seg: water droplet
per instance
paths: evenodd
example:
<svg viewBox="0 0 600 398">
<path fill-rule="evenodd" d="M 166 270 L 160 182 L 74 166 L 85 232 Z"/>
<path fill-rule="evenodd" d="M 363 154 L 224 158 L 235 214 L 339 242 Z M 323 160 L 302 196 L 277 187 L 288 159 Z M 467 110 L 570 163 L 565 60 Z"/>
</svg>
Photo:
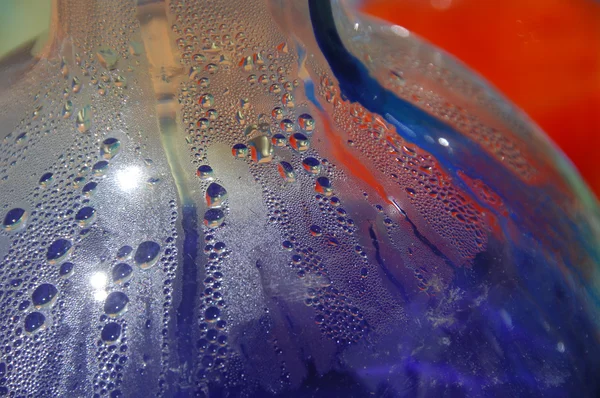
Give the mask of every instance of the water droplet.
<svg viewBox="0 0 600 398">
<path fill-rule="evenodd" d="M 15 138 L 15 143 L 20 145 L 25 143 L 28 139 L 27 133 L 25 132 L 24 132 L 20 134 Z"/>
<path fill-rule="evenodd" d="M 127 78 L 119 74 L 115 80 L 115 86 L 119 87 L 120 88 L 126 88 L 127 86 Z"/>
<path fill-rule="evenodd" d="M 19 229 L 23 227 L 26 221 L 27 217 L 27 213 L 24 209 L 18 208 L 14 208 L 7 212 L 5 216 L 2 226 L 6 231 L 14 231 Z"/>
<path fill-rule="evenodd" d="M 294 99 L 293 95 L 291 93 L 287 92 L 282 96 L 282 103 L 285 107 L 289 108 L 293 108 L 295 106 Z"/>
<path fill-rule="evenodd" d="M 215 74 L 219 69 L 218 65 L 217 65 L 213 63 L 210 63 L 206 65 L 205 69 L 208 73 L 213 74 Z"/>
<path fill-rule="evenodd" d="M 198 127 L 202 130 L 207 130 L 210 126 L 210 121 L 206 118 L 202 117 L 204 118 L 200 118 L 197 123 L 197 127 Z"/>
<path fill-rule="evenodd" d="M 301 133 L 296 133 L 291 136 L 289 140 L 291 145 L 296 151 L 301 152 L 307 151 L 309 148 L 309 142 L 308 138 L 303 134 Z"/>
<path fill-rule="evenodd" d="M 100 160 L 102 161 L 99 161 L 93 165 L 92 170 L 93 174 L 97 176 L 103 176 L 107 172 L 109 164 L 109 162 L 105 160 Z"/>
<path fill-rule="evenodd" d="M 295 181 L 296 179 L 295 172 L 292 165 L 289 163 L 285 161 L 281 161 L 278 165 L 278 169 L 279 173 L 284 180 L 286 182 L 290 183 Z"/>
<path fill-rule="evenodd" d="M 70 117 L 72 113 L 74 107 L 72 101 L 68 100 L 67 100 L 64 105 L 63 107 L 62 114 L 63 117 L 66 118 Z"/>
<path fill-rule="evenodd" d="M 43 174 L 40 179 L 39 182 L 41 186 L 46 187 L 50 185 L 53 181 L 53 173 L 49 172 Z"/>
<path fill-rule="evenodd" d="M 72 88 L 73 93 L 77 93 L 80 91 L 81 87 L 81 82 L 79 78 L 77 77 L 73 77 L 71 85 L 71 90 Z"/>
<path fill-rule="evenodd" d="M 133 249 L 131 246 L 125 245 L 120 248 L 117 252 L 116 257 L 117 259 L 122 261 L 130 258 L 132 253 L 133 253 Z"/>
<path fill-rule="evenodd" d="M 254 61 L 252 56 L 248 56 L 243 58 L 242 59 L 239 64 L 239 65 L 242 69 L 246 71 L 250 71 L 253 70 L 254 66 Z"/>
<path fill-rule="evenodd" d="M 248 154 L 248 149 L 246 145 L 245 144 L 237 143 L 239 144 L 235 144 L 232 148 L 232 153 L 234 157 L 239 158 L 246 158 Z"/>
<path fill-rule="evenodd" d="M 115 51 L 108 47 L 102 47 L 97 50 L 96 55 L 98 60 L 103 67 L 109 70 L 115 69 L 118 60 L 118 56 Z"/>
<path fill-rule="evenodd" d="M 147 269 L 151 267 L 156 263 L 160 249 L 160 245 L 153 241 L 145 241 L 140 244 L 137 249 L 134 258 L 135 263 L 142 269 Z"/>
<path fill-rule="evenodd" d="M 120 284 L 125 283 L 132 277 L 133 273 L 133 268 L 129 264 L 125 263 L 119 263 L 113 267 L 112 272 L 112 278 L 114 283 Z"/>
<path fill-rule="evenodd" d="M 106 298 L 104 305 L 104 311 L 108 316 L 115 317 L 119 316 L 126 312 L 129 299 L 125 293 L 121 292 L 111 292 Z"/>
<path fill-rule="evenodd" d="M 75 219 L 81 227 L 85 227 L 94 222 L 96 217 L 96 212 L 94 208 L 88 206 L 81 208 L 77 213 Z"/>
<path fill-rule="evenodd" d="M 318 174 L 320 171 L 321 165 L 319 160 L 313 157 L 308 157 L 304 159 L 303 159 L 302 163 L 305 170 L 310 173 L 313 174 Z"/>
<path fill-rule="evenodd" d="M 121 327 L 118 323 L 114 322 L 110 322 L 103 326 L 101 333 L 101 339 L 106 343 L 112 343 L 116 341 L 120 337 L 121 331 Z"/>
<path fill-rule="evenodd" d="M 315 122 L 312 116 L 308 114 L 304 113 L 306 114 L 301 114 L 298 118 L 298 123 L 302 131 L 309 133 L 313 131 L 315 126 Z"/>
<path fill-rule="evenodd" d="M 205 213 L 204 218 L 204 222 L 206 226 L 210 228 L 214 228 L 218 227 L 223 223 L 224 219 L 224 213 L 221 209 L 215 208 L 217 209 L 208 209 Z"/>
<path fill-rule="evenodd" d="M 59 275 L 64 278 L 71 276 L 74 270 L 74 264 L 70 262 L 64 262 L 60 267 L 59 271 Z"/>
<path fill-rule="evenodd" d="M 227 197 L 227 192 L 225 188 L 219 184 L 212 182 L 208 187 L 205 194 L 206 204 L 207 202 L 208 207 L 218 207 L 222 206 Z"/>
<path fill-rule="evenodd" d="M 281 88 L 279 84 L 274 83 L 274 84 L 271 85 L 269 89 L 271 93 L 278 94 L 281 92 Z"/>
<path fill-rule="evenodd" d="M 254 53 L 253 56 L 254 63 L 258 65 L 264 65 L 264 61 L 263 56 L 261 52 L 256 52 L 258 53 Z"/>
<path fill-rule="evenodd" d="M 278 133 L 272 136 L 272 143 L 273 145 L 278 147 L 282 147 L 286 146 L 286 137 L 282 134 Z"/>
<path fill-rule="evenodd" d="M 116 156 L 120 150 L 120 141 L 115 138 L 106 138 L 102 143 L 101 152 L 101 156 L 105 159 L 109 160 Z"/>
<path fill-rule="evenodd" d="M 82 192 L 86 197 L 91 197 L 95 191 L 97 187 L 97 183 L 95 182 L 89 182 L 83 187 Z"/>
<path fill-rule="evenodd" d="M 204 109 L 212 108 L 214 104 L 214 98 L 212 94 L 206 94 L 201 95 L 198 102 Z"/>
<path fill-rule="evenodd" d="M 289 119 L 283 119 L 280 123 L 280 127 L 282 131 L 290 133 L 294 131 L 294 123 Z"/>
<path fill-rule="evenodd" d="M 25 317 L 24 324 L 24 328 L 27 333 L 33 333 L 35 332 L 44 326 L 46 319 L 42 313 L 38 312 L 32 312 Z"/>
<path fill-rule="evenodd" d="M 214 322 L 218 319 L 220 315 L 220 311 L 217 307 L 211 306 L 206 309 L 205 314 L 205 320 L 208 322 Z"/>
<path fill-rule="evenodd" d="M 199 166 L 196 172 L 196 174 L 200 179 L 205 180 L 212 180 L 214 177 L 214 173 L 213 168 L 207 165 L 202 165 L 200 166 Z"/>
<path fill-rule="evenodd" d="M 51 306 L 56 300 L 58 294 L 58 290 L 54 285 L 47 283 L 43 283 L 34 290 L 32 294 L 32 302 L 35 307 L 39 309 L 46 306 Z"/>
<path fill-rule="evenodd" d="M 207 118 L 211 121 L 213 121 L 217 120 L 218 116 L 218 111 L 214 109 L 209 109 L 206 113 Z"/>
<path fill-rule="evenodd" d="M 310 228 L 310 232 L 312 236 L 319 237 L 317 236 L 322 236 L 322 230 L 320 226 L 316 225 L 312 225 Z"/>
<path fill-rule="evenodd" d="M 320 193 L 326 195 L 324 196 L 328 196 L 332 195 L 333 191 L 332 186 L 330 180 L 326 177 L 322 176 L 317 178 L 315 186 L 315 190 Z"/>
<path fill-rule="evenodd" d="M 283 109 L 279 107 L 274 107 L 271 113 L 273 118 L 277 120 L 282 120 L 284 116 L 284 114 Z"/>
<path fill-rule="evenodd" d="M 49 263 L 52 264 L 56 264 L 69 255 L 72 248 L 72 244 L 69 240 L 63 239 L 59 239 L 55 241 L 48 247 L 46 256 Z"/>
<path fill-rule="evenodd" d="M 208 88 L 210 84 L 210 80 L 208 77 L 204 77 L 200 79 L 199 78 L 198 85 L 203 88 Z"/>
<path fill-rule="evenodd" d="M 261 135 L 251 140 L 249 144 L 251 156 L 252 160 L 259 163 L 266 163 L 271 162 L 273 155 L 273 149 L 271 141 L 267 136 Z"/>
<path fill-rule="evenodd" d="M 79 131 L 83 133 L 89 131 L 91 124 L 91 115 L 92 111 L 90 105 L 85 105 L 82 109 L 78 111 L 76 118 L 76 126 Z"/>
</svg>

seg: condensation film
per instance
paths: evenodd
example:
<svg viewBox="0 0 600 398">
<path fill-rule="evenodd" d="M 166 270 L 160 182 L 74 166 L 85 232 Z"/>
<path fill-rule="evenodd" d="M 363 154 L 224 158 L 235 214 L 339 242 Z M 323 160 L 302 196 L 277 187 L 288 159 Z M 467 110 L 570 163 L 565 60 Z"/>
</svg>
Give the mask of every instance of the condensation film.
<svg viewBox="0 0 600 398">
<path fill-rule="evenodd" d="M 348 0 L 53 0 L 48 32 L 0 56 L 0 397 L 596 397 L 600 390 L 600 229 L 598 204 L 568 161 L 524 115 L 460 63 L 403 28 L 360 16 Z"/>
</svg>

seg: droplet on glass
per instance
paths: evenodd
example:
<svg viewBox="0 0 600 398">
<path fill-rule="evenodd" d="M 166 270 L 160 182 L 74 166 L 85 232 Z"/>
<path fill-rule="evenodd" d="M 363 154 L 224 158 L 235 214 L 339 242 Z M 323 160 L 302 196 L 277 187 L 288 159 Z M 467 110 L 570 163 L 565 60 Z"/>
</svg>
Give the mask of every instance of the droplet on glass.
<svg viewBox="0 0 600 398">
<path fill-rule="evenodd" d="M 104 311 L 108 316 L 113 317 L 117 317 L 123 314 L 127 310 L 127 306 L 129 302 L 129 298 L 125 293 L 121 292 L 112 292 L 106 297 L 104 305 Z"/>
<path fill-rule="evenodd" d="M 147 269 L 153 266 L 157 261 L 160 250 L 160 245 L 153 241 L 145 241 L 140 244 L 137 249 L 134 258 L 135 263 L 142 269 Z"/>
</svg>

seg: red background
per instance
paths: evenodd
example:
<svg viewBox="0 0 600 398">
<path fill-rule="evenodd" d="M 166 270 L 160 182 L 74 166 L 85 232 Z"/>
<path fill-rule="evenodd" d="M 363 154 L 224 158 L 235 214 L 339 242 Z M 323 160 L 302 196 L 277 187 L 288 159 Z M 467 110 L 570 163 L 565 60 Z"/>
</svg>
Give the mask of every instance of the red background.
<svg viewBox="0 0 600 398">
<path fill-rule="evenodd" d="M 486 78 L 539 124 L 573 161 L 590 187 L 600 197 L 600 1 L 593 0 L 370 0 L 363 5 L 366 12 L 404 27 L 456 56 Z"/>
</svg>

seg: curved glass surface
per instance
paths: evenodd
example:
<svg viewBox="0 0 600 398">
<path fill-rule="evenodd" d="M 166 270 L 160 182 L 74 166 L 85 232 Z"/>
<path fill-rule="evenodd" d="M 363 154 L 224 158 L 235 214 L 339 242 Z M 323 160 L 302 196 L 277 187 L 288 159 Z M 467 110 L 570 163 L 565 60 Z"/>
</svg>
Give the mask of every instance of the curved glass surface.
<svg viewBox="0 0 600 398">
<path fill-rule="evenodd" d="M 571 165 L 520 111 L 458 62 L 401 27 L 387 25 L 360 15 L 345 1 L 226 0 L 57 0 L 52 3 L 51 25 L 45 45 L 31 40 L 0 60 L 0 396 L 147 397 L 285 397 L 596 396 L 599 390 L 600 223 L 598 205 Z"/>
</svg>

